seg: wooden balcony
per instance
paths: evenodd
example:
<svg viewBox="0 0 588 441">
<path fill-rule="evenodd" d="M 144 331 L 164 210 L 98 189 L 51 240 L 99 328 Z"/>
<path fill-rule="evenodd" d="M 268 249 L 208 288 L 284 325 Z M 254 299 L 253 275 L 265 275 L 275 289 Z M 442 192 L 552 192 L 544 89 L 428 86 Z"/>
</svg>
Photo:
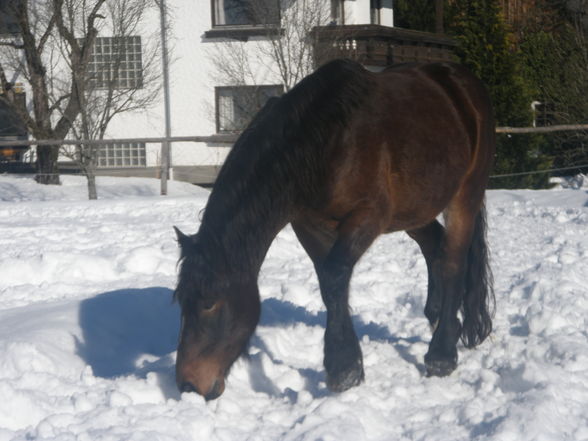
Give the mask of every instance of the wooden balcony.
<svg viewBox="0 0 588 441">
<path fill-rule="evenodd" d="M 396 63 L 413 62 L 457 61 L 454 52 L 456 44 L 453 40 L 444 35 L 376 25 L 344 25 L 342 26 L 330 26 L 316 27 L 313 31 L 315 62 L 317 66 L 336 58 L 348 58 L 357 61 L 366 66 L 383 67 Z"/>
</svg>

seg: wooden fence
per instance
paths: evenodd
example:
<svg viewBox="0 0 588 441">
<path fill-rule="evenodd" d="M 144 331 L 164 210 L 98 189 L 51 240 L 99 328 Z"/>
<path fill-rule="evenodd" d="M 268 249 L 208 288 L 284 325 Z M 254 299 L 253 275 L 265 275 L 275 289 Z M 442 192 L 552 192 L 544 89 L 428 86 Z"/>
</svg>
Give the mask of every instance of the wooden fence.
<svg viewBox="0 0 588 441">
<path fill-rule="evenodd" d="M 0 147 L 32 146 L 47 145 L 74 145 L 87 144 L 102 145 L 114 143 L 139 142 L 145 143 L 186 142 L 221 143 L 233 144 L 239 135 L 233 134 L 229 135 L 193 136 L 157 137 L 133 138 L 114 138 L 99 140 L 73 140 L 69 139 L 63 140 L 50 139 L 46 140 L 14 140 L 4 141 L 0 140 Z M 496 127 L 496 133 L 505 134 L 546 133 L 561 131 L 588 131 L 588 124 L 574 124 L 570 125 L 556 125 L 540 127 Z M 547 170 L 520 172 L 507 175 L 493 176 L 494 177 L 502 177 L 541 173 L 552 171 L 561 171 L 574 169 L 588 167 L 588 164 L 570 167 Z M 159 173 L 162 183 L 162 194 L 167 194 L 167 170 L 163 171 Z M 209 179 L 215 179 L 211 175 Z"/>
</svg>

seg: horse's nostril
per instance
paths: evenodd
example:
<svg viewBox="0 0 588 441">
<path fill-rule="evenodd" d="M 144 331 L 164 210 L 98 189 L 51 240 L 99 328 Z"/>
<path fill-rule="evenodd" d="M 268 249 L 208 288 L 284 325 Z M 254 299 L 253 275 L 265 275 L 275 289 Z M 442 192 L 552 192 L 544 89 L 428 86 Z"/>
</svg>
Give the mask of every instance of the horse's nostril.
<svg viewBox="0 0 588 441">
<path fill-rule="evenodd" d="M 197 390 L 193 384 L 189 382 L 184 382 L 183 384 L 182 382 L 181 389 L 180 387 L 181 392 L 197 392 Z"/>
<path fill-rule="evenodd" d="M 223 387 L 222 383 L 217 380 L 213 385 L 210 391 L 204 397 L 206 401 L 214 400 L 215 399 L 219 397 L 222 393 L 224 388 Z"/>
</svg>

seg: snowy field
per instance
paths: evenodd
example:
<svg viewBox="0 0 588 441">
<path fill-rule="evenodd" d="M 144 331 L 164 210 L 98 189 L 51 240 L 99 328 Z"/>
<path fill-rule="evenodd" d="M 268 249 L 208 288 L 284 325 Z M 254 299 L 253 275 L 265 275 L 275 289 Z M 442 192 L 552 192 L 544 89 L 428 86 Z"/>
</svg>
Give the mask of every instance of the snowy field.
<svg viewBox="0 0 588 441">
<path fill-rule="evenodd" d="M 588 186 L 540 191 L 491 191 L 488 196 L 489 234 L 497 298 L 494 334 L 477 350 L 460 349 L 460 365 L 449 378 L 425 378 L 423 361 L 431 331 L 422 313 L 426 291 L 426 267 L 417 247 L 403 232 L 379 238 L 357 267 L 352 285 L 351 305 L 364 356 L 366 383 L 339 395 L 327 392 L 321 356 L 325 314 L 311 265 L 289 228 L 280 233 L 270 249 L 260 275 L 263 315 L 249 350 L 249 359 L 236 362 L 221 399 L 208 403 L 195 394 L 178 394 L 174 382 L 174 361 L 179 319 L 178 307 L 170 301 L 176 277 L 178 255 L 172 224 L 189 233 L 195 232 L 209 192 L 194 186 L 171 182 L 169 197 L 159 197 L 157 180 L 98 178 L 100 201 L 88 202 L 83 178 L 65 177 L 62 187 L 49 188 L 36 185 L 31 178 L 0 175 L 0 440 L 156 441 L 161 440 L 245 441 L 479 440 L 514 441 L 588 441 Z"/>
</svg>

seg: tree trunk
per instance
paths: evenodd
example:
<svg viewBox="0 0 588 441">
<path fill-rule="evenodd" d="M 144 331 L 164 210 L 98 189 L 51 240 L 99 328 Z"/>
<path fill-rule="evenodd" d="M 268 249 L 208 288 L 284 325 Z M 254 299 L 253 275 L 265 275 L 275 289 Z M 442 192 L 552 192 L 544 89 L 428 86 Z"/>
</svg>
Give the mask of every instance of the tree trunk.
<svg viewBox="0 0 588 441">
<path fill-rule="evenodd" d="M 37 175 L 34 177 L 37 183 L 49 185 L 60 185 L 59 169 L 58 168 L 57 161 L 59 154 L 59 146 L 37 146 Z"/>
<path fill-rule="evenodd" d="M 97 150 L 96 146 L 85 146 L 89 151 L 89 157 L 82 156 L 84 164 L 83 165 L 83 169 L 87 179 L 87 183 L 88 193 L 89 200 L 98 200 L 97 194 L 96 177 L 96 162 Z"/>
<path fill-rule="evenodd" d="M 86 173 L 88 188 L 88 194 L 89 200 L 97 200 L 98 198 L 97 196 L 96 177 L 93 170 L 88 170 Z"/>
</svg>

